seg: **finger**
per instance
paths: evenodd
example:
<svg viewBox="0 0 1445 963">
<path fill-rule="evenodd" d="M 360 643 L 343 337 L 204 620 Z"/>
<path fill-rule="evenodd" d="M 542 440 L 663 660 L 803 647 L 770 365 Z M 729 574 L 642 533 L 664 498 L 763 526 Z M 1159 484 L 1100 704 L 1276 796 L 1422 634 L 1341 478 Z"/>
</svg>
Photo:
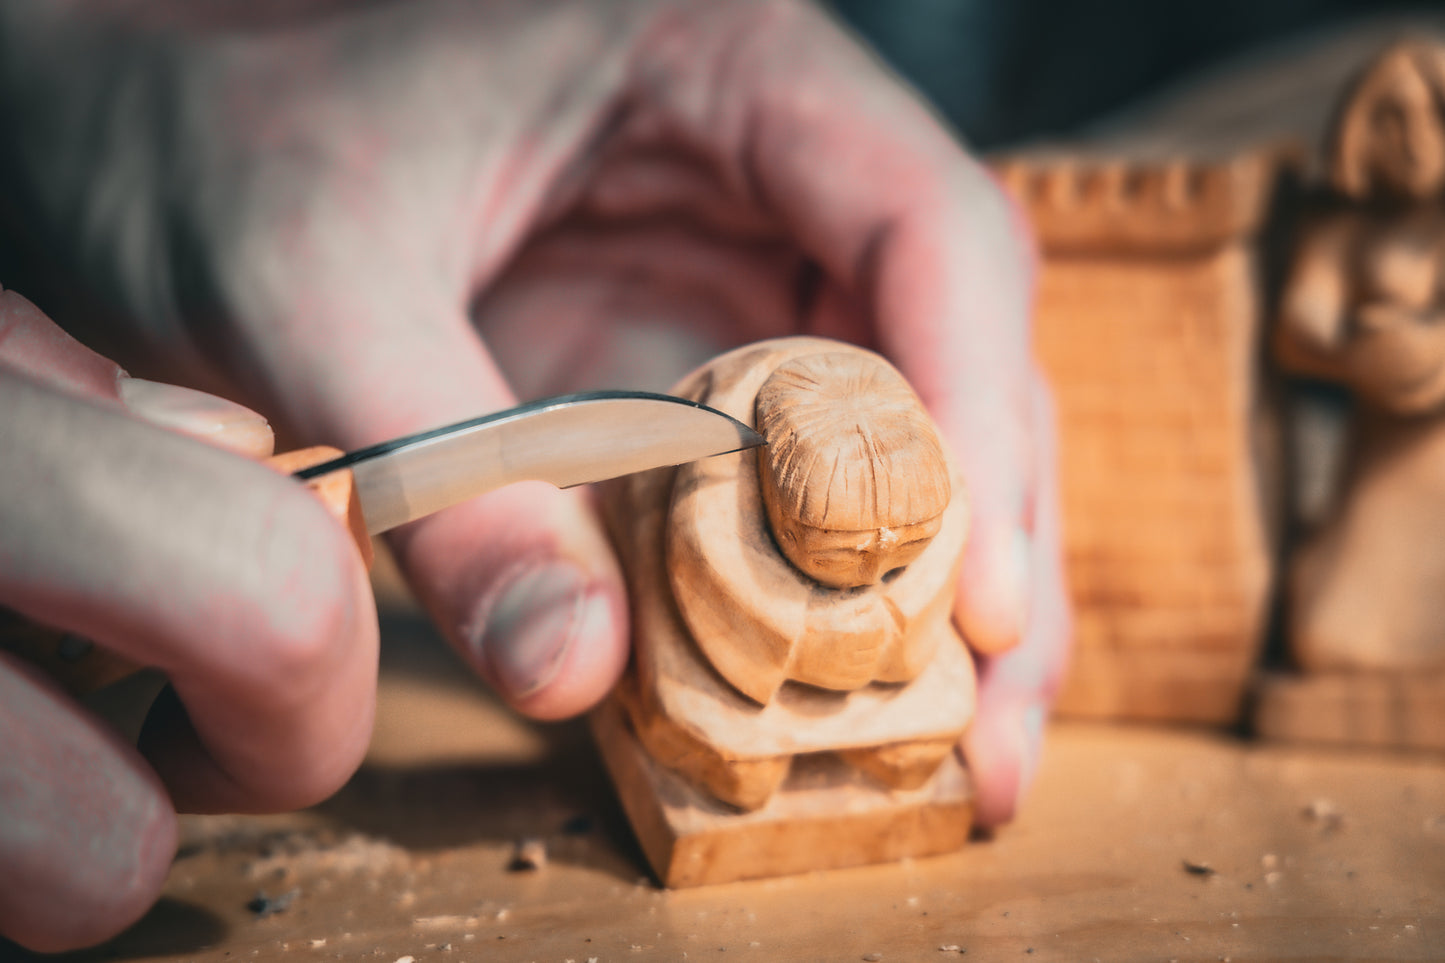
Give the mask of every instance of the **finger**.
<svg viewBox="0 0 1445 963">
<path fill-rule="evenodd" d="M 1061 531 L 1052 402 L 1042 379 L 1035 379 L 1033 392 L 1035 423 L 1032 435 L 1038 447 L 1038 488 L 1030 567 L 1035 574 L 1025 637 L 1015 649 L 981 660 L 978 704 L 974 720 L 965 736 L 963 747 L 976 788 L 975 817 L 982 826 L 996 826 L 1012 820 L 1035 775 L 1041 754 L 1044 722 L 1066 664 L 1071 634 L 1070 615 L 1060 551 Z"/>
<path fill-rule="evenodd" d="M 348 534 L 305 489 L 259 464 L 132 419 L 118 409 L 77 398 L 0 367 L 0 451 L 0 602 L 34 619 L 87 636 L 132 661 L 163 669 L 187 710 L 168 731 L 148 730 L 141 744 L 179 808 L 241 810 L 292 808 L 314 802 L 336 789 L 360 761 L 369 735 L 376 661 L 376 626 L 365 572 Z"/>
<path fill-rule="evenodd" d="M 176 822 L 167 793 L 138 754 L 97 721 L 82 712 L 33 669 L 0 652 L 0 794 L 0 933 L 39 952 L 57 952 L 95 944 L 130 925 L 153 903 L 164 882 L 176 849 Z"/>
<path fill-rule="evenodd" d="M 954 448 L 968 483 L 974 521 L 956 615 L 972 645 L 995 652 L 1015 643 L 1023 630 L 1031 583 L 1029 395 L 1029 260 L 1017 217 L 991 178 L 957 146 L 916 98 L 815 10 L 801 5 L 770 5 L 770 20 L 760 24 L 756 8 L 707 9 L 708 29 L 658 29 L 644 49 L 640 101 L 661 104 L 662 126 L 719 159 L 723 178 L 736 193 L 775 213 L 832 280 L 865 306 L 880 347 L 909 378 Z"/>
<path fill-rule="evenodd" d="M 666 389 L 683 374 L 737 343 L 795 333 L 797 322 L 796 278 L 800 263 L 795 247 L 773 241 L 735 242 L 678 221 L 641 219 L 617 222 L 571 221 L 527 246 L 474 309 L 474 317 L 488 347 L 516 389 L 530 397 L 589 387 Z"/>
<path fill-rule="evenodd" d="M 114 400 L 118 398 L 117 383 L 125 374 L 119 366 L 82 345 L 56 325 L 28 300 L 13 291 L 2 291 L 0 295 L 0 361 L 56 386 L 83 395 Z"/>
<path fill-rule="evenodd" d="M 709 233 L 737 240 L 782 240 L 777 219 L 754 205 L 719 191 L 716 176 L 702 160 L 679 155 L 676 150 L 623 149 L 611 153 L 600 162 L 577 205 L 578 212 L 607 221 L 678 218 L 704 226 Z"/>
<path fill-rule="evenodd" d="M 407 525 L 392 534 L 392 545 L 412 587 L 461 655 L 517 709 L 543 719 L 574 715 L 599 701 L 620 675 L 627 654 L 627 619 L 621 574 L 599 523 L 579 492 L 563 492 L 539 482 L 508 486 Z M 252 316 L 252 337 L 279 410 L 293 414 L 304 436 L 350 448 L 460 420 L 515 404 L 515 398 L 466 318 L 464 306 L 429 280 L 429 272 L 412 270 L 416 260 L 382 243 L 364 252 L 328 242 L 329 232 L 351 223 L 349 214 L 332 213 L 296 260 L 306 268 L 277 287 L 276 302 Z"/>
<path fill-rule="evenodd" d="M 76 341 L 25 298 L 11 290 L 0 292 L 0 362 L 56 387 L 87 397 L 120 403 L 140 417 L 252 457 L 264 457 L 271 454 L 275 442 L 270 427 L 262 416 L 230 401 L 198 391 L 129 377 L 119 366 Z"/>
</svg>

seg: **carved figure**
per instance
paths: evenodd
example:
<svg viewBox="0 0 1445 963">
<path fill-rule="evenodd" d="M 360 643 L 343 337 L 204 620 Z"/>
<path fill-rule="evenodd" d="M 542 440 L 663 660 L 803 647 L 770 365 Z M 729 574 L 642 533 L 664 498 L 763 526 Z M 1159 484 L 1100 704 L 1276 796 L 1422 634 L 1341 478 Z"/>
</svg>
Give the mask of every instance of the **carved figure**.
<svg viewBox="0 0 1445 963">
<path fill-rule="evenodd" d="M 952 599 L 969 523 L 965 488 L 926 411 L 901 376 L 877 354 L 815 338 L 790 338 L 737 349 L 684 380 L 674 391 L 754 424 L 770 443 L 764 448 L 622 479 L 606 490 L 604 500 L 629 580 L 634 614 L 634 665 L 597 722 L 599 740 L 644 848 L 668 885 L 685 885 L 894 858 L 955 848 L 967 838 L 969 796 L 953 749 L 972 715 L 975 683 L 971 658 L 951 622 Z"/>
<path fill-rule="evenodd" d="M 1295 554 L 1290 579 L 1291 647 L 1296 661 L 1307 670 L 1413 670 L 1445 666 L 1445 422 L 1445 122 L 1445 50 L 1418 44 L 1401 44 L 1382 55 L 1348 94 L 1331 139 L 1329 180 L 1337 194 L 1326 213 L 1306 226 L 1284 294 L 1275 352 L 1287 369 L 1349 386 L 1355 399 L 1348 473 L 1330 517 Z"/>
</svg>

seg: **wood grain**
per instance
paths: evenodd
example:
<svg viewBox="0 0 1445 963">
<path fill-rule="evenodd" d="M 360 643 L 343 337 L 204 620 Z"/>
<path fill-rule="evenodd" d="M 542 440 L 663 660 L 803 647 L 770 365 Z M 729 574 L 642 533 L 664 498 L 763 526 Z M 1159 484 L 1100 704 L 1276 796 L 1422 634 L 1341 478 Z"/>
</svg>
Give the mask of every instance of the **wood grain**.
<svg viewBox="0 0 1445 963">
<path fill-rule="evenodd" d="M 812 403 L 843 409 L 839 425 L 822 418 L 815 441 L 789 440 L 775 467 L 758 466 L 758 452 L 745 452 L 617 480 L 602 498 L 629 585 L 633 623 L 634 661 L 608 703 L 598 736 L 616 783 L 661 878 L 716 882 L 887 857 L 889 852 L 933 852 L 962 844 L 967 822 L 943 825 L 934 806 L 917 809 L 917 797 L 947 763 L 974 710 L 974 662 L 951 623 L 951 603 L 967 527 L 967 504 L 949 459 L 930 424 L 926 433 L 910 422 L 926 415 L 893 369 L 866 351 L 816 339 L 789 339 L 747 347 L 722 357 L 679 385 L 676 391 L 749 422 L 756 415 L 775 432 L 794 433 L 818 418 Z M 924 526 L 933 534 L 902 569 L 868 584 L 836 587 L 809 577 L 778 548 L 765 505 L 769 476 L 795 470 L 799 454 L 848 479 L 818 503 L 818 487 L 777 485 L 774 513 L 822 537 L 850 533 L 856 554 L 873 560 L 843 568 L 881 575 L 879 535 Z M 878 453 L 891 430 L 880 422 L 863 428 L 850 412 L 869 407 L 856 388 L 877 386 L 880 411 L 901 422 L 901 457 L 895 465 Z M 921 490 L 898 484 L 892 505 L 872 468 L 899 468 L 923 459 Z M 817 755 L 829 758 L 830 793 L 787 796 L 806 772 L 817 771 Z M 705 826 L 682 823 L 674 782 L 707 799 Z M 776 849 L 778 859 L 757 855 L 755 867 L 738 854 Z M 782 371 L 786 391 L 761 392 Z M 827 839 L 844 828 L 856 839 Z"/>
<path fill-rule="evenodd" d="M 794 758 L 785 780 L 764 805 L 743 814 L 718 802 L 654 760 L 627 728 L 627 717 L 614 702 L 596 711 L 591 722 L 630 822 L 662 885 L 683 888 L 781 876 L 935 855 L 956 850 L 968 840 L 973 800 L 966 772 L 946 744 L 946 756 L 931 761 L 924 782 L 911 789 L 898 789 L 860 779 L 856 769 L 828 752 Z"/>
</svg>

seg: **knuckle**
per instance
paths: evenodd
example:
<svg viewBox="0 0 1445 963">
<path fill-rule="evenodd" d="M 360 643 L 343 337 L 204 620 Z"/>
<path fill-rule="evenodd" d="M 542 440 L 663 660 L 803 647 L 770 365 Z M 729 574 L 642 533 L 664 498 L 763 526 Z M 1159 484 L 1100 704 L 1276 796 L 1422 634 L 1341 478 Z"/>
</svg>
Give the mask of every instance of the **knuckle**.
<svg viewBox="0 0 1445 963">
<path fill-rule="evenodd" d="M 247 551 L 253 580 L 246 593 L 252 601 L 236 647 L 243 664 L 237 667 L 273 706 L 295 713 L 345 669 L 355 641 L 371 619 L 369 601 L 364 595 L 361 561 L 345 529 L 308 495 L 279 485 Z"/>
</svg>

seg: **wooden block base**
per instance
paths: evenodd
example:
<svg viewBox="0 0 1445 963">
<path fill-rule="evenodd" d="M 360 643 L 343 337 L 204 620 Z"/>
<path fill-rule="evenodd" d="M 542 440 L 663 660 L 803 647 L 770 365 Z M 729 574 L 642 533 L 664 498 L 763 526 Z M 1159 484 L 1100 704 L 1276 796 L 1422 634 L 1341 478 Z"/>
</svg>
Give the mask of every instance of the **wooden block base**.
<svg viewBox="0 0 1445 963">
<path fill-rule="evenodd" d="M 952 754 L 928 783 L 916 790 L 888 790 L 828 752 L 796 757 L 783 787 L 758 811 L 741 813 L 711 799 L 648 758 L 631 732 L 624 710 L 611 698 L 591 715 L 592 729 L 630 821 L 657 876 L 666 887 L 682 888 L 877 863 L 952 852 L 967 843 L 972 821 L 972 791 L 966 770 Z"/>
<path fill-rule="evenodd" d="M 1266 674 L 1258 680 L 1254 720 L 1256 732 L 1265 739 L 1361 747 L 1409 749 L 1445 752 L 1445 671 L 1404 674 L 1327 673 L 1309 674 Z"/>
<path fill-rule="evenodd" d="M 1059 717 L 1216 725 L 1228 725 L 1241 721 L 1254 657 L 1254 645 L 1181 646 L 1085 644 L 1082 640 L 1072 654 L 1070 670 L 1064 682 L 1054 710 Z M 1166 629 L 1157 638 L 1175 638 Z M 1087 622 L 1087 613 L 1080 613 L 1080 622 Z"/>
</svg>

